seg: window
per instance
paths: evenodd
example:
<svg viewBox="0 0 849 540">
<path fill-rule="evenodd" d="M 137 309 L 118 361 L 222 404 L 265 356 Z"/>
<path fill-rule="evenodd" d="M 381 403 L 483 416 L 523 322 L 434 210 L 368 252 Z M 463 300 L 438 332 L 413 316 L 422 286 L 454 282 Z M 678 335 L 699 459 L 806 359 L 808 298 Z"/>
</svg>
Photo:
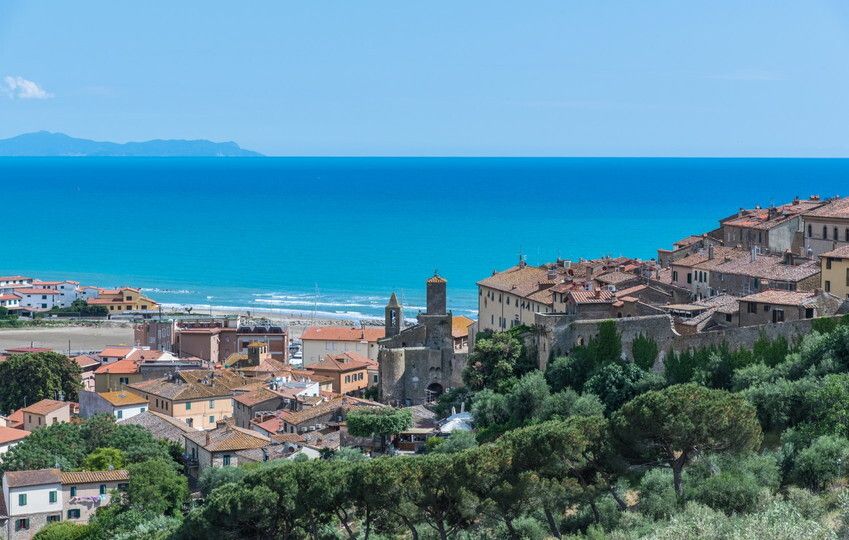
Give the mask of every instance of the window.
<svg viewBox="0 0 849 540">
<path fill-rule="evenodd" d="M 189 427 L 193 427 L 193 420 L 192 418 L 188 418 L 187 420 L 186 418 L 186 423 Z"/>
<path fill-rule="evenodd" d="M 116 418 L 118 419 L 122 419 L 123 417 L 123 412 L 122 410 L 118 410 L 117 412 L 116 410 Z"/>
<path fill-rule="evenodd" d="M 15 522 L 15 530 L 17 531 L 24 530 L 28 530 L 30 525 L 29 519 L 25 518 L 21 518 L 23 519 L 17 519 Z"/>
<path fill-rule="evenodd" d="M 129 378 L 127 377 L 120 377 L 119 379 L 119 383 L 122 385 L 128 385 L 129 383 Z"/>
<path fill-rule="evenodd" d="M 57 493 L 58 492 L 54 490 L 49 492 L 49 503 L 56 503 L 58 499 Z"/>
<path fill-rule="evenodd" d="M 814 317 L 814 309 L 812 308 L 806 308 L 805 313 L 805 317 L 806 319 L 810 319 Z"/>
<path fill-rule="evenodd" d="M 99 487 L 99 494 L 102 495 L 106 495 L 107 489 L 106 485 L 105 484 L 101 484 Z"/>
<path fill-rule="evenodd" d="M 732 314 L 728 313 L 730 314 L 726 314 L 725 317 L 726 322 L 732 322 Z"/>
<path fill-rule="evenodd" d="M 845 239 L 848 243 L 849 241 L 849 229 L 848 227 L 845 231 Z"/>
<path fill-rule="evenodd" d="M 224 455 L 223 458 L 223 465 L 226 466 L 230 466 L 231 462 L 231 456 L 229 455 Z"/>
<path fill-rule="evenodd" d="M 140 412 L 144 412 L 148 409 L 145 407 L 141 407 L 140 410 Z"/>
<path fill-rule="evenodd" d="M 763 311 L 765 312 L 769 312 L 771 308 L 771 306 L 765 303 Z"/>
<path fill-rule="evenodd" d="M 832 259 L 830 258 L 826 258 L 826 269 L 832 269 Z"/>
<path fill-rule="evenodd" d="M 118 490 L 122 492 L 124 492 L 128 490 L 128 483 L 119 483 L 117 487 Z"/>
<path fill-rule="evenodd" d="M 80 517 L 80 510 L 78 509 L 69 509 L 67 512 L 67 518 L 70 519 L 79 519 Z"/>
<path fill-rule="evenodd" d="M 26 506 L 27 504 L 27 494 L 19 494 L 18 497 L 18 505 L 21 506 Z"/>
<path fill-rule="evenodd" d="M 784 310 L 782 309 L 775 309 L 772 313 L 772 319 L 773 323 L 783 322 L 784 320 Z"/>
<path fill-rule="evenodd" d="M 692 273 L 688 273 L 687 276 L 687 283 L 690 284 L 692 283 Z"/>
<path fill-rule="evenodd" d="M 848 287 L 849 285 L 849 268 L 847 268 L 846 273 L 846 283 Z"/>
<path fill-rule="evenodd" d="M 756 314 L 757 312 L 757 304 L 753 302 L 749 302 L 747 305 L 747 312 L 751 314 Z"/>
<path fill-rule="evenodd" d="M 839 236 L 838 229 L 837 227 L 834 227 L 833 232 L 833 236 L 834 240 L 839 240 Z"/>
<path fill-rule="evenodd" d="M 47 521 L 48 523 L 59 522 L 61 519 L 61 515 L 49 515 L 51 516 L 47 516 Z"/>
<path fill-rule="evenodd" d="M 824 283 L 824 288 L 826 292 L 830 292 L 831 290 L 831 282 L 828 280 L 827 279 Z"/>
<path fill-rule="evenodd" d="M 209 422 L 213 424 L 215 423 L 215 416 L 209 416 Z"/>
<path fill-rule="evenodd" d="M 827 226 L 823 226 L 823 239 L 827 239 L 828 237 L 828 233 Z"/>
<path fill-rule="evenodd" d="M 185 409 L 188 411 L 189 410 L 191 410 L 191 406 L 192 404 L 191 402 L 187 402 L 185 405 Z"/>
<path fill-rule="evenodd" d="M 71 497 L 75 497 L 77 494 L 77 488 L 76 486 L 72 486 L 70 489 L 70 495 Z"/>
<path fill-rule="evenodd" d="M 209 408 L 215 408 L 215 400 L 209 400 Z"/>
</svg>

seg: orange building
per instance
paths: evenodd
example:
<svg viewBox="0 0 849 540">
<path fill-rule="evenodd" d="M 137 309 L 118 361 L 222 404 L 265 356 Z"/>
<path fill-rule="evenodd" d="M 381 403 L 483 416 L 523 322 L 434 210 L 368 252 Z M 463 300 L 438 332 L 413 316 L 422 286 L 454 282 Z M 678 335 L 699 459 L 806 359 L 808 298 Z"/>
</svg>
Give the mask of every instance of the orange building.
<svg viewBox="0 0 849 540">
<path fill-rule="evenodd" d="M 95 298 L 87 299 L 88 305 L 99 305 L 106 306 L 111 313 L 122 311 L 131 311 L 154 310 L 158 308 L 158 303 L 142 295 L 138 288 L 124 287 L 112 290 L 104 289 L 100 290 L 99 295 Z"/>
<path fill-rule="evenodd" d="M 310 365 L 308 369 L 318 376 L 329 377 L 332 381 L 333 392 L 337 394 L 347 394 L 365 389 L 369 386 L 369 370 L 375 370 L 378 363 L 363 355 L 352 352 L 345 352 L 341 354 L 327 355 L 323 361 Z"/>
</svg>

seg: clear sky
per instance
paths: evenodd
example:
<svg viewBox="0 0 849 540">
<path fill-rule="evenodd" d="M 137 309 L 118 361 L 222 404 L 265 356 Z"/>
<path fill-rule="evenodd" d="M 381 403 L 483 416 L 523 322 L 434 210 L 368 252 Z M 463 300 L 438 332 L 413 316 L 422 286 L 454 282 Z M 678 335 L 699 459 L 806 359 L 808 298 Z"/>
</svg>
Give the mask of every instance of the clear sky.
<svg viewBox="0 0 849 540">
<path fill-rule="evenodd" d="M 420 2 L 352 0 L 248 1 L 1 1 L 0 6 L 0 138 L 42 129 L 93 139 L 123 141 L 156 138 L 203 138 L 235 141 L 244 147 L 274 155 L 817 156 L 849 156 L 849 1 L 601 1 L 435 1 Z"/>
</svg>

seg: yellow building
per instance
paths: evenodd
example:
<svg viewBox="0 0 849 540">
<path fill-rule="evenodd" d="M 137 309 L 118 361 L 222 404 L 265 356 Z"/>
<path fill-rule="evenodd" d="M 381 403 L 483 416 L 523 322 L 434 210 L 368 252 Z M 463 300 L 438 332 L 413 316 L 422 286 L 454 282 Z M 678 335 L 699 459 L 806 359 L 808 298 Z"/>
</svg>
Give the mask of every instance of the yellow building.
<svg viewBox="0 0 849 540">
<path fill-rule="evenodd" d="M 87 301 L 88 305 L 99 305 L 106 306 L 110 312 L 129 311 L 156 310 L 158 307 L 158 303 L 142 295 L 139 289 L 127 287 L 112 290 L 106 289 L 101 290 L 98 296 Z"/>
<path fill-rule="evenodd" d="M 824 253 L 820 256 L 822 288 L 823 290 L 841 298 L 849 298 L 849 246 L 843 246 L 833 250 Z"/>
<path fill-rule="evenodd" d="M 251 381 L 228 370 L 181 370 L 169 377 L 130 384 L 129 388 L 147 399 L 149 410 L 172 417 L 185 423 L 191 427 L 202 430 L 215 428 L 217 422 L 233 416 L 233 404 L 232 399 L 235 389 L 246 385 Z"/>
</svg>

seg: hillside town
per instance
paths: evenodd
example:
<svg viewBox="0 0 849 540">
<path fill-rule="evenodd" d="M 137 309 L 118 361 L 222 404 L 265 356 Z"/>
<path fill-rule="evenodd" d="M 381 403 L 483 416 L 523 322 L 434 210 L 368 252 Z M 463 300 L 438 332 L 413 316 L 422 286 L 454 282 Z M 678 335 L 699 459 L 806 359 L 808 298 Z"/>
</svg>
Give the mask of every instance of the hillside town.
<svg viewBox="0 0 849 540">
<path fill-rule="evenodd" d="M 650 259 L 615 257 L 555 261 L 535 266 L 524 261 L 478 280 L 478 319 L 452 315 L 447 279 L 436 273 L 423 281 L 427 306 L 411 319 L 395 293 L 388 290 L 383 325 L 312 325 L 295 336 L 283 322 L 253 320 L 245 316 L 171 312 L 135 287 L 101 288 L 70 281 L 46 281 L 19 275 L 0 277 L 0 316 L 33 320 L 41 317 L 126 320 L 133 325 L 133 343 L 117 343 L 99 350 L 55 350 L 39 347 L 5 347 L 0 331 L 0 365 L 67 357 L 75 378 L 69 386 L 0 412 L 0 457 L 3 491 L 0 501 L 0 539 L 30 538 L 49 523 L 67 521 L 84 525 L 113 501 L 132 496 L 133 467 L 83 468 L 94 460 L 67 465 L 57 458 L 38 469 L 18 469 L 16 450 L 60 424 L 85 427 L 103 418 L 177 450 L 178 469 L 193 497 L 200 499 L 201 484 L 217 470 L 280 461 L 322 460 L 341 452 L 356 452 L 362 456 L 417 455 L 482 429 L 465 399 L 456 399 L 481 360 L 475 342 L 505 333 L 517 336 L 534 369 L 547 373 L 554 360 L 585 349 L 612 327 L 620 344 L 617 361 L 636 362 L 639 341 L 654 343 L 647 370 L 663 374 L 666 359 L 710 347 L 751 348 L 764 339 L 794 342 L 811 333 L 819 320 L 839 320 L 849 312 L 849 199 L 810 197 L 775 206 L 743 209 L 719 220 L 718 228 L 682 238 Z M 363 419 L 398 413 L 403 420 L 392 428 L 362 428 Z"/>
</svg>

